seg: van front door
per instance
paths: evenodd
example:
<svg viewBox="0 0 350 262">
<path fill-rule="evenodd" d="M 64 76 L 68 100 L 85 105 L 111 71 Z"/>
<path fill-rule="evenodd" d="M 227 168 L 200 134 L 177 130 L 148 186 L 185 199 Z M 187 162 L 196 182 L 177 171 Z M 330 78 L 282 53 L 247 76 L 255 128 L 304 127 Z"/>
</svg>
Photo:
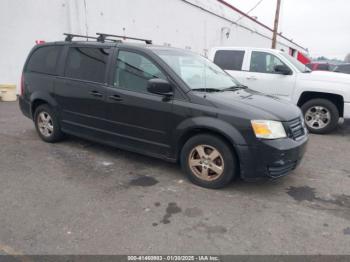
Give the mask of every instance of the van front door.
<svg viewBox="0 0 350 262">
<path fill-rule="evenodd" d="M 142 153 L 150 153 L 159 156 L 166 157 L 170 150 L 169 127 L 169 123 L 172 117 L 172 100 L 166 100 L 163 96 L 149 93 L 147 89 L 148 80 L 154 78 L 159 78 L 166 79 L 166 77 L 154 62 L 148 57 L 141 53 L 123 50 L 119 50 L 114 68 L 114 78 L 113 82 L 110 86 L 107 95 L 107 127 L 110 134 L 108 137 L 115 143 L 123 146 L 132 150 L 136 149 Z"/>
</svg>

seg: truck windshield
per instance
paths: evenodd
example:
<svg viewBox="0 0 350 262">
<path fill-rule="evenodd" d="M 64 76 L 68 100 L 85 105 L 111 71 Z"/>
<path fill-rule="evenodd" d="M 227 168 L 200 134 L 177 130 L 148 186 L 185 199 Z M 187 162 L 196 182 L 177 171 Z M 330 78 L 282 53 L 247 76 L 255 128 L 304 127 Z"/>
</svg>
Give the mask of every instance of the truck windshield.
<svg viewBox="0 0 350 262">
<path fill-rule="evenodd" d="M 192 90 L 201 91 L 221 91 L 243 87 L 238 81 L 224 71 L 219 67 L 207 59 L 199 55 L 189 52 L 178 50 L 153 50 L 156 54 L 170 66 L 176 73 Z"/>
<path fill-rule="evenodd" d="M 286 53 L 282 52 L 280 54 L 296 67 L 298 71 L 305 73 L 308 73 L 312 71 L 312 70 L 307 67 L 307 66 L 300 62 L 296 59 L 290 55 Z"/>
</svg>

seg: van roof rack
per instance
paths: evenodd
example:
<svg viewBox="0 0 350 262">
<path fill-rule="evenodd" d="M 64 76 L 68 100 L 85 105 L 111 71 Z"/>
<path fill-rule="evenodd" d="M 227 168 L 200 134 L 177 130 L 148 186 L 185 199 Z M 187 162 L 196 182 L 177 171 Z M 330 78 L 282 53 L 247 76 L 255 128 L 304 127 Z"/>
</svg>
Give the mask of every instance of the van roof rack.
<svg viewBox="0 0 350 262">
<path fill-rule="evenodd" d="M 107 39 L 107 37 L 114 37 L 118 38 L 134 40 L 146 42 L 144 43 L 148 44 L 152 44 L 152 40 L 146 39 L 137 38 L 133 37 L 124 36 L 111 34 L 101 33 L 96 33 L 98 36 L 98 41 L 103 42 L 106 40 L 110 40 L 112 39 Z"/>
<path fill-rule="evenodd" d="M 62 34 L 66 36 L 65 41 L 71 42 L 72 41 L 74 37 L 89 39 L 93 39 L 97 40 L 97 37 L 92 36 L 82 35 L 77 34 L 63 33 L 65 34 Z"/>
<path fill-rule="evenodd" d="M 89 39 L 93 39 L 99 41 L 99 37 L 83 35 L 76 34 L 64 33 L 65 34 L 62 34 L 66 36 L 65 41 L 70 42 L 76 37 L 77 38 L 84 38 L 88 40 Z M 122 41 L 111 39 L 104 39 L 112 42 L 120 42 Z"/>
<path fill-rule="evenodd" d="M 146 43 L 147 44 L 152 44 L 152 40 L 138 38 L 132 37 L 123 36 L 110 34 L 102 33 L 97 33 L 95 34 L 99 37 L 84 35 L 75 34 L 67 33 L 62 34 L 66 36 L 65 41 L 70 42 L 74 39 L 72 38 L 85 38 L 86 40 L 91 39 L 97 40 L 99 42 L 111 41 L 112 42 L 120 43 L 123 41 L 119 39 L 117 39 L 119 40 L 107 38 L 109 37 L 112 37 L 126 39 L 134 40 L 138 41 L 142 41 Z"/>
</svg>

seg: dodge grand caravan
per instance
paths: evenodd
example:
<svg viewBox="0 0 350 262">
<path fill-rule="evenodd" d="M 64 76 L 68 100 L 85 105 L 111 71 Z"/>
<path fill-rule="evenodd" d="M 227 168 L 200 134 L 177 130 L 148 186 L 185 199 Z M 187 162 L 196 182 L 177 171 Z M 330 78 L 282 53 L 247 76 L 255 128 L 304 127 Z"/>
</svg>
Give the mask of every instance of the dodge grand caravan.
<svg viewBox="0 0 350 262">
<path fill-rule="evenodd" d="M 148 39 L 145 45 L 111 40 L 112 36 L 101 35 L 96 41 L 72 41 L 78 35 L 68 35 L 65 41 L 41 44 L 32 49 L 24 66 L 19 103 L 23 114 L 33 120 L 38 134 L 43 141 L 51 143 L 59 141 L 65 133 L 128 150 L 180 163 L 183 169 L 193 183 L 210 188 L 220 188 L 231 182 L 234 177 L 239 176 L 246 180 L 255 180 L 261 178 L 275 178 L 283 176 L 295 169 L 302 159 L 308 139 L 308 135 L 300 109 L 291 103 L 246 88 L 212 62 L 192 52 L 174 48 L 153 46 Z"/>
</svg>

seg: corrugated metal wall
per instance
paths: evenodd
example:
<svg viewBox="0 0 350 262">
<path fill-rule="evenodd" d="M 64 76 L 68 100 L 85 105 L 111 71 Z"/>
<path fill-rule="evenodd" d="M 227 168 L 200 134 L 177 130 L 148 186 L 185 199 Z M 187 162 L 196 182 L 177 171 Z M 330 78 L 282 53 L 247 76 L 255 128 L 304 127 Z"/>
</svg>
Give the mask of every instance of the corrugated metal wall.
<svg viewBox="0 0 350 262">
<path fill-rule="evenodd" d="M 187 48 L 204 55 L 211 47 L 221 45 L 270 47 L 272 34 L 269 30 L 248 19 L 241 19 L 236 22 L 242 15 L 213 0 L 98 0 L 39 0 L 33 1 L 11 0 L 2 0 L 0 4 L 0 41 L 1 45 L 0 52 L 0 83 L 10 82 L 18 84 L 23 64 L 30 49 L 35 44 L 35 40 L 55 41 L 63 39 L 62 32 L 68 32 L 93 35 L 97 32 L 105 32 L 117 34 L 122 34 L 153 39 L 155 44 L 169 44 L 176 47 Z M 288 51 L 289 47 L 305 52 L 305 50 L 297 45 L 282 38 L 278 38 L 278 48 L 282 48 Z"/>
</svg>

